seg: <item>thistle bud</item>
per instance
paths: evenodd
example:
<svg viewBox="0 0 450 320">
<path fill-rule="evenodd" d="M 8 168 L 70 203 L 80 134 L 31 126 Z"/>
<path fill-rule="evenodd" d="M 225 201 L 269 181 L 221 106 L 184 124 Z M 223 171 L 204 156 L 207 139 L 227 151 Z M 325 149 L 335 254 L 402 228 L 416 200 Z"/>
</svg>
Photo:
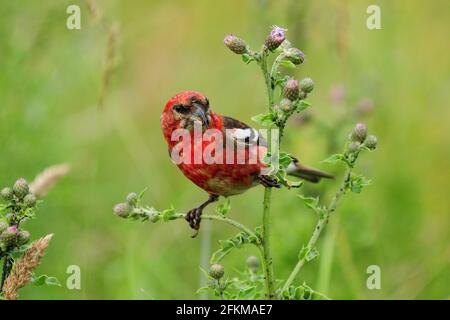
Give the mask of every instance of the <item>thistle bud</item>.
<svg viewBox="0 0 450 320">
<path fill-rule="evenodd" d="M 14 196 L 13 190 L 10 188 L 6 187 L 2 189 L 0 194 L 2 199 L 6 201 L 9 201 L 13 199 L 13 194 Z"/>
<path fill-rule="evenodd" d="M 20 231 L 19 231 L 17 235 L 17 243 L 19 246 L 22 245 L 26 244 L 29 241 L 30 237 L 30 233 L 28 231 L 24 230 Z"/>
<path fill-rule="evenodd" d="M 298 81 L 294 79 L 291 79 L 287 81 L 284 89 L 284 97 L 292 101 L 294 101 L 298 99 L 300 91 L 299 90 L 299 83 Z"/>
<path fill-rule="evenodd" d="M 281 110 L 286 111 L 292 111 L 294 106 L 290 99 L 285 98 L 280 101 L 279 105 L 281 109 Z"/>
<path fill-rule="evenodd" d="M 290 48 L 286 50 L 285 54 L 287 59 L 296 65 L 299 65 L 303 63 L 305 59 L 305 56 L 303 52 L 297 48 Z"/>
<path fill-rule="evenodd" d="M 127 218 L 129 215 L 132 209 L 128 203 L 120 203 L 116 205 L 115 205 L 113 209 L 113 212 L 117 215 L 122 218 Z"/>
<path fill-rule="evenodd" d="M 349 153 L 353 153 L 360 149 L 360 143 L 358 142 L 352 142 L 348 144 L 347 149 Z"/>
<path fill-rule="evenodd" d="M 30 208 L 34 206 L 35 206 L 37 200 L 34 194 L 30 193 L 26 195 L 23 200 L 25 205 Z"/>
<path fill-rule="evenodd" d="M 19 178 L 15 183 L 13 187 L 13 192 L 19 199 L 23 199 L 29 192 L 29 187 L 27 181 L 23 178 Z"/>
<path fill-rule="evenodd" d="M 366 138 L 367 134 L 367 129 L 366 125 L 362 123 L 358 123 L 354 128 L 350 136 L 350 139 L 355 142 L 358 142 L 363 143 Z"/>
<path fill-rule="evenodd" d="M 258 271 L 260 264 L 259 258 L 255 256 L 250 256 L 246 259 L 246 263 L 249 269 L 254 273 L 255 273 Z"/>
<path fill-rule="evenodd" d="M 17 226 L 9 226 L 11 227 L 7 227 L 0 235 L 0 241 L 5 242 L 3 243 L 9 244 L 15 239 L 18 233 L 18 231 Z"/>
<path fill-rule="evenodd" d="M 303 91 L 300 91 L 298 99 L 301 100 L 303 100 L 307 98 L 307 93 Z"/>
<path fill-rule="evenodd" d="M 2 233 L 4 231 L 8 228 L 8 224 L 4 221 L 0 221 L 0 233 Z"/>
<path fill-rule="evenodd" d="M 132 192 L 127 195 L 126 201 L 129 205 L 134 207 L 135 206 L 137 205 L 138 199 L 138 195 L 136 193 Z"/>
<path fill-rule="evenodd" d="M 221 279 L 223 277 L 224 273 L 224 268 L 221 264 L 217 264 L 217 263 L 210 266 L 209 275 L 213 278 L 217 280 Z"/>
<path fill-rule="evenodd" d="M 228 35 L 224 38 L 224 44 L 233 52 L 237 54 L 242 54 L 247 53 L 247 45 L 244 40 L 243 40 L 232 34 Z"/>
<path fill-rule="evenodd" d="M 305 78 L 300 81 L 300 86 L 301 90 L 305 92 L 306 93 L 310 93 L 314 88 L 314 81 L 310 78 Z"/>
<path fill-rule="evenodd" d="M 287 31 L 288 30 L 275 26 L 273 26 L 271 31 L 269 35 L 267 37 L 265 41 L 265 47 L 271 51 L 275 50 L 277 48 L 282 44 L 285 39 L 285 31 Z"/>
<path fill-rule="evenodd" d="M 373 135 L 369 135 L 366 140 L 364 144 L 367 148 L 371 150 L 375 150 L 377 146 L 377 140 L 376 136 Z"/>
</svg>

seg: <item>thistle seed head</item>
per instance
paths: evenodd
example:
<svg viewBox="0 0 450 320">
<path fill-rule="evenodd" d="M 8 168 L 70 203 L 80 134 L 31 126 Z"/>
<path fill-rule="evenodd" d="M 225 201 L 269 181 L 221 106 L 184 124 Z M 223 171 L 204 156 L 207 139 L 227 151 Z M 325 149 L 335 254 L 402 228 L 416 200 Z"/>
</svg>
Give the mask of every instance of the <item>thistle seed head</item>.
<svg viewBox="0 0 450 320">
<path fill-rule="evenodd" d="M 285 32 L 288 30 L 279 27 L 277 26 L 273 26 L 271 31 L 270 33 L 267 37 L 265 41 L 265 46 L 268 50 L 272 51 L 279 47 L 283 42 L 285 39 Z"/>
<path fill-rule="evenodd" d="M 366 140 L 364 144 L 369 150 L 375 150 L 377 146 L 377 137 L 373 135 L 369 135 Z"/>
<path fill-rule="evenodd" d="M 224 273 L 224 268 L 221 264 L 217 264 L 217 263 L 210 266 L 209 275 L 213 278 L 217 280 L 221 279 L 223 277 Z"/>
<path fill-rule="evenodd" d="M 14 194 L 12 189 L 8 187 L 6 187 L 2 189 L 0 193 L 2 199 L 6 201 L 9 201 L 13 199 Z"/>
<path fill-rule="evenodd" d="M 114 206 L 113 211 L 116 215 L 122 218 L 127 218 L 129 215 L 132 209 L 128 203 L 119 203 Z"/>
<path fill-rule="evenodd" d="M 300 91 L 299 88 L 299 84 L 298 80 L 292 79 L 291 79 L 287 81 L 284 90 L 284 97 L 292 101 L 298 100 Z"/>
<path fill-rule="evenodd" d="M 25 205 L 30 208 L 36 205 L 36 202 L 37 200 L 34 194 L 30 193 L 26 195 L 23 200 Z"/>
<path fill-rule="evenodd" d="M 23 199 L 29 192 L 29 187 L 27 181 L 23 178 L 19 178 L 15 183 L 13 187 L 13 192 L 19 199 Z"/>
<path fill-rule="evenodd" d="M 358 142 L 352 142 L 348 144 L 347 149 L 349 153 L 353 153 L 360 149 L 360 143 Z"/>
<path fill-rule="evenodd" d="M 22 245 L 26 244 L 28 242 L 30 238 L 30 234 L 29 232 L 25 230 L 22 230 L 18 232 L 17 237 L 17 243 L 19 246 Z"/>
<path fill-rule="evenodd" d="M 297 48 L 290 48 L 286 50 L 286 58 L 290 61 L 296 65 L 300 65 L 300 64 L 304 63 L 305 57 L 304 53 L 300 50 Z"/>
<path fill-rule="evenodd" d="M 284 98 L 280 101 L 279 105 L 281 109 L 281 110 L 286 111 L 288 112 L 293 110 L 294 105 L 293 105 L 292 101 L 286 98 Z"/>
<path fill-rule="evenodd" d="M 310 93 L 314 88 L 314 81 L 310 78 L 305 78 L 300 81 L 300 86 L 301 90 L 305 92 L 306 93 Z"/>
<path fill-rule="evenodd" d="M 232 34 L 228 35 L 224 38 L 224 44 L 233 52 L 237 54 L 242 54 L 247 53 L 247 45 L 244 40 L 243 40 L 236 36 Z"/>
<path fill-rule="evenodd" d="M 8 245 L 17 238 L 18 230 L 17 226 L 8 226 L 0 235 L 0 240 Z"/>
<path fill-rule="evenodd" d="M 350 136 L 351 141 L 363 143 L 365 141 L 367 134 L 367 127 L 366 125 L 362 123 L 358 123 L 354 128 Z"/>
<path fill-rule="evenodd" d="M 260 264 L 259 258 L 255 256 L 250 256 L 246 259 L 246 263 L 249 269 L 254 273 L 255 273 L 258 271 Z"/>
</svg>

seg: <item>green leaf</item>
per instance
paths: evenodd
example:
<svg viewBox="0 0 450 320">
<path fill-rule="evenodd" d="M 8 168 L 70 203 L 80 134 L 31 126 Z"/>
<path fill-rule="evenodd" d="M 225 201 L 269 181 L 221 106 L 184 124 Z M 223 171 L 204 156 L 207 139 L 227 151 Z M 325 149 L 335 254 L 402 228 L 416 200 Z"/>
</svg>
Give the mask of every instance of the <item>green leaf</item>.
<svg viewBox="0 0 450 320">
<path fill-rule="evenodd" d="M 255 286 L 252 286 L 245 289 L 239 291 L 239 299 L 247 300 L 252 299 L 255 295 L 257 290 Z"/>
<path fill-rule="evenodd" d="M 216 213 L 217 213 L 222 216 L 224 216 L 228 213 L 231 208 L 230 199 L 228 198 L 226 198 L 224 202 L 220 203 L 216 206 Z"/>
<path fill-rule="evenodd" d="M 144 188 L 138 195 L 138 199 L 139 201 L 142 200 L 142 199 L 144 195 L 147 190 L 147 188 Z"/>
<path fill-rule="evenodd" d="M 310 250 L 309 251 L 305 257 L 306 261 L 310 262 L 311 261 L 315 259 L 315 258 L 319 256 L 319 253 L 317 249 L 315 248 L 313 248 Z"/>
<path fill-rule="evenodd" d="M 60 282 L 59 281 L 56 277 L 48 276 L 44 274 L 39 276 L 37 276 L 34 274 L 32 274 L 31 281 L 35 286 L 40 286 L 44 285 L 51 286 L 61 286 Z"/>
<path fill-rule="evenodd" d="M 296 287 L 295 286 L 291 286 L 286 290 L 280 293 L 281 297 L 281 299 L 296 300 L 331 300 L 328 297 L 316 291 L 311 288 L 305 283 L 303 283 L 303 284 Z"/>
<path fill-rule="evenodd" d="M 299 253 L 298 257 L 301 261 L 301 259 L 305 259 L 307 262 L 311 261 L 320 255 L 316 248 L 311 248 L 303 246 Z"/>
<path fill-rule="evenodd" d="M 332 155 L 326 159 L 320 162 L 324 163 L 327 163 L 334 164 L 341 161 L 343 162 L 347 162 L 344 154 L 334 154 Z"/>
<path fill-rule="evenodd" d="M 281 77 L 281 76 L 276 75 L 273 80 L 274 87 L 275 86 L 277 86 L 281 88 L 282 89 L 284 89 L 286 83 L 289 78 L 288 76 Z"/>
<path fill-rule="evenodd" d="M 288 188 L 299 188 L 305 183 L 302 180 L 298 181 L 293 181 L 285 179 L 285 183 Z"/>
<path fill-rule="evenodd" d="M 306 206 L 309 208 L 314 209 L 312 210 L 317 210 L 317 209 L 319 205 L 319 198 L 317 197 L 306 197 L 301 194 L 296 195 L 301 198 Z"/>
<path fill-rule="evenodd" d="M 161 214 L 164 222 L 165 222 L 176 219 L 176 217 L 177 219 L 175 210 L 172 206 L 172 208 L 163 210 Z"/>
<path fill-rule="evenodd" d="M 248 64 L 256 59 L 253 58 L 255 57 L 253 57 L 250 55 L 246 53 L 242 54 L 241 56 L 244 63 Z"/>
<path fill-rule="evenodd" d="M 198 294 L 206 293 L 210 293 L 211 289 L 209 287 L 205 286 L 206 287 L 201 287 L 195 292 Z"/>
<path fill-rule="evenodd" d="M 311 104 L 308 102 L 304 100 L 299 100 L 296 105 L 296 110 L 294 111 L 299 112 L 301 112 L 311 107 Z"/>
<path fill-rule="evenodd" d="M 256 243 L 258 239 L 252 237 L 246 233 L 240 232 L 235 236 L 231 238 L 224 240 L 219 240 L 219 244 L 220 248 L 214 252 L 210 260 L 211 264 L 219 262 L 234 249 L 239 248 L 247 244 Z"/>
<path fill-rule="evenodd" d="M 348 187 L 352 192 L 356 193 L 360 193 L 364 187 L 370 185 L 371 181 L 363 176 L 361 175 L 352 174 L 350 177 L 350 179 Z"/>
<path fill-rule="evenodd" d="M 293 160 L 293 158 L 290 154 L 282 152 L 280 152 L 279 155 L 279 163 L 282 168 L 286 168 L 290 165 Z"/>
<path fill-rule="evenodd" d="M 296 65 L 290 61 L 288 60 L 283 59 L 280 64 L 280 65 L 289 69 L 295 69 L 296 67 Z"/>
<path fill-rule="evenodd" d="M 15 248 L 10 251 L 10 255 L 15 259 L 18 258 L 23 255 L 23 253 L 31 247 L 31 244 L 26 244 Z"/>
<path fill-rule="evenodd" d="M 269 126 L 274 123 L 274 115 L 271 113 L 268 113 L 264 114 L 259 114 L 251 118 L 254 121 L 258 123 L 263 126 Z"/>
</svg>

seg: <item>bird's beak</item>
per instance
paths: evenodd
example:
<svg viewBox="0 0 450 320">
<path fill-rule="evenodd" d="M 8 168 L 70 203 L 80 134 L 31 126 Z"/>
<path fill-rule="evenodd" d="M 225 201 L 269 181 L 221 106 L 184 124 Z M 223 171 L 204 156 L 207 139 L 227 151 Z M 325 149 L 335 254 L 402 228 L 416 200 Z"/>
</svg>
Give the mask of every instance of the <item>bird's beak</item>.
<svg viewBox="0 0 450 320">
<path fill-rule="evenodd" d="M 201 119 L 203 126 L 204 124 L 207 128 L 209 125 L 209 121 L 206 115 L 204 108 L 201 104 L 197 103 L 195 103 L 193 104 L 195 108 L 193 113 L 192 114 L 196 117 L 200 119 Z"/>
</svg>

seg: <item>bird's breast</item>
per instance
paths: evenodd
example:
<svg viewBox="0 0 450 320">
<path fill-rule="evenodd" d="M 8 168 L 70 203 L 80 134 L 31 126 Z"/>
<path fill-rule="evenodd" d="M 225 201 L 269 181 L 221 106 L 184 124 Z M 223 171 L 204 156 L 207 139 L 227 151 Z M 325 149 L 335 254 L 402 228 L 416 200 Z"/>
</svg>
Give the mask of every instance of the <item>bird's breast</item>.
<svg viewBox="0 0 450 320">
<path fill-rule="evenodd" d="M 178 150 L 170 149 L 172 159 L 177 158 L 176 164 L 185 176 L 201 188 L 209 193 L 226 196 L 239 194 L 256 185 L 258 176 L 265 165 L 261 160 L 266 151 L 265 147 L 254 145 L 246 145 L 244 148 L 234 145 L 233 150 L 227 149 L 225 143 L 219 144 L 212 139 L 209 141 L 204 141 L 200 144 L 194 140 L 190 143 L 185 143 L 182 151 L 178 145 Z"/>
</svg>

